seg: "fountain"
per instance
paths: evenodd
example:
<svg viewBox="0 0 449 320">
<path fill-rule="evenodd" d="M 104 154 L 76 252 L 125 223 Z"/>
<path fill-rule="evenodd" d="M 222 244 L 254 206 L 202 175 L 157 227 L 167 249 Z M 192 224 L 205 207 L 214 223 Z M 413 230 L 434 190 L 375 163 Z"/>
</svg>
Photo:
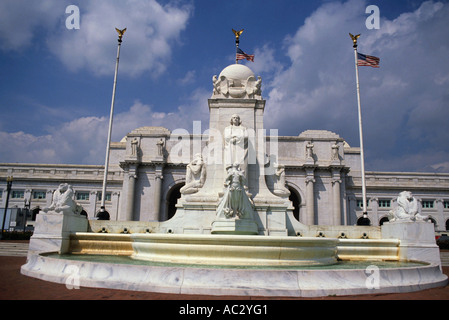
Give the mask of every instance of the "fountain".
<svg viewBox="0 0 449 320">
<path fill-rule="evenodd" d="M 278 180 L 268 184 L 267 171 L 274 169 L 267 166 L 265 132 L 263 125 L 265 102 L 261 95 L 261 80 L 246 66 L 233 63 L 213 78 L 213 96 L 209 99 L 210 123 L 208 149 L 196 155 L 186 169 L 186 185 L 182 189 L 175 216 L 168 221 L 158 222 L 90 220 L 78 214 L 79 208 L 75 203 L 63 203 L 70 197 L 61 195 L 71 188 L 64 188 L 58 191 L 59 203 L 53 204 L 37 217 L 35 231 L 31 239 L 27 263 L 20 269 L 23 274 L 53 282 L 66 283 L 69 276 L 77 278 L 81 286 L 173 293 L 224 295 L 287 296 L 316 296 L 415 291 L 445 285 L 448 279 L 441 271 L 441 264 L 432 226 L 425 218 L 409 212 L 392 212 L 392 221 L 381 227 L 357 226 L 326 226 L 304 225 L 293 217 L 293 207 L 282 179 L 282 165 L 276 165 Z"/>
</svg>

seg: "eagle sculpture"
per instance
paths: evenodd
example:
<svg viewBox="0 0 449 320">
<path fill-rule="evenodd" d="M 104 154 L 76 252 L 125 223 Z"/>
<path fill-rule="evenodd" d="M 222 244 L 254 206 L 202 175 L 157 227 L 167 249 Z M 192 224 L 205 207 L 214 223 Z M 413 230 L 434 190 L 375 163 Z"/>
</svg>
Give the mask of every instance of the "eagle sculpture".
<svg viewBox="0 0 449 320">
<path fill-rule="evenodd" d="M 124 30 L 120 30 L 117 28 L 115 28 L 117 32 L 119 35 L 119 40 L 121 40 L 123 36 L 127 29 L 127 28 L 122 29 Z"/>
<path fill-rule="evenodd" d="M 350 33 L 349 34 L 352 40 L 354 45 L 357 45 L 357 41 L 358 39 L 361 35 L 362 34 L 355 35 L 355 36 Z"/>
<path fill-rule="evenodd" d="M 244 29 L 240 30 L 241 31 L 237 31 L 233 29 L 232 28 L 233 33 L 234 33 L 237 40 L 239 40 L 240 35 L 243 33 Z"/>
</svg>

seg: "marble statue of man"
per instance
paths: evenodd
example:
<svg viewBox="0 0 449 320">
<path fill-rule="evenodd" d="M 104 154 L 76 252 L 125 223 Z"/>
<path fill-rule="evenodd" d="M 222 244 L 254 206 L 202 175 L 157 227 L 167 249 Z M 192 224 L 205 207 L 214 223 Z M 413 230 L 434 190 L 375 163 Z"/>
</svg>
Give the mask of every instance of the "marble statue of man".
<svg viewBox="0 0 449 320">
<path fill-rule="evenodd" d="M 313 157 L 313 151 L 314 145 L 312 141 L 309 141 L 306 146 L 306 158 L 308 159 L 312 159 Z"/>
<path fill-rule="evenodd" d="M 224 131 L 224 140 L 225 144 L 224 148 L 225 166 L 226 167 L 232 166 L 233 164 L 237 163 L 242 171 L 247 173 L 248 157 L 248 133 L 246 127 L 242 126 L 241 123 L 240 116 L 236 114 L 233 114 L 230 121 L 230 126 L 226 127 Z"/>
<path fill-rule="evenodd" d="M 42 209 L 46 213 L 50 211 L 53 211 L 57 213 L 64 214 L 78 214 L 82 211 L 82 207 L 76 203 L 73 199 L 73 195 L 74 193 L 72 187 L 66 183 L 62 183 L 54 193 L 51 205 Z"/>
<path fill-rule="evenodd" d="M 190 194 L 197 193 L 203 186 L 206 179 L 206 165 L 203 159 L 201 154 L 196 154 L 191 162 L 187 165 L 186 172 L 186 184 L 180 190 L 181 194 Z"/>
<path fill-rule="evenodd" d="M 218 207 L 217 213 L 219 215 L 223 214 L 227 218 L 242 218 L 250 216 L 253 210 L 252 203 L 246 192 L 246 180 L 244 172 L 240 168 L 238 162 L 233 165 L 228 167 L 226 180 L 224 184 L 226 188 L 222 199 Z"/>
<path fill-rule="evenodd" d="M 339 160 L 339 147 L 337 143 L 336 143 L 332 145 L 331 150 L 332 148 L 331 156 L 331 160 Z"/>
<path fill-rule="evenodd" d="M 133 156 L 137 156 L 138 154 L 138 146 L 139 142 L 137 138 L 134 138 L 131 142 L 131 155 Z"/>
<path fill-rule="evenodd" d="M 165 142 L 163 139 L 161 139 L 157 142 L 158 154 L 160 156 L 164 156 L 164 152 Z"/>
</svg>

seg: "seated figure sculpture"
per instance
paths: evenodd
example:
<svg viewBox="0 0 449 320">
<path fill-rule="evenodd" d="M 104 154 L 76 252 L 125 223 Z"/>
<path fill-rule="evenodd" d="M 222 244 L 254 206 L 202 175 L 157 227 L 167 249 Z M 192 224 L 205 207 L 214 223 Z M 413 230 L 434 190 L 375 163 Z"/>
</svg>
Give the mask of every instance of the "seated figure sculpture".
<svg viewBox="0 0 449 320">
<path fill-rule="evenodd" d="M 275 180 L 274 185 L 274 189 L 273 193 L 278 196 L 285 197 L 290 195 L 290 191 L 286 188 L 285 171 L 285 166 L 280 164 L 274 163 L 274 168 L 276 169 L 274 177 Z"/>
<path fill-rule="evenodd" d="M 427 221 L 429 217 L 427 216 L 420 215 L 418 211 L 418 204 L 417 200 L 413 197 L 411 192 L 407 191 L 402 191 L 399 195 L 397 199 L 397 204 L 398 204 L 397 208 L 389 212 L 389 221 L 392 222 L 401 220 L 402 221 L 406 220 L 413 221 Z"/>
<path fill-rule="evenodd" d="M 187 165 L 186 172 L 186 184 L 180 190 L 181 194 L 193 194 L 198 192 L 203 186 L 206 179 L 206 165 L 204 162 L 201 154 L 196 154 L 191 162 Z"/>
<path fill-rule="evenodd" d="M 47 213 L 52 211 L 61 214 L 80 214 L 83 208 L 73 200 L 73 195 L 74 193 L 72 187 L 66 183 L 61 183 L 57 190 L 53 193 L 53 197 L 51 205 L 42 209 L 43 212 Z"/>
</svg>

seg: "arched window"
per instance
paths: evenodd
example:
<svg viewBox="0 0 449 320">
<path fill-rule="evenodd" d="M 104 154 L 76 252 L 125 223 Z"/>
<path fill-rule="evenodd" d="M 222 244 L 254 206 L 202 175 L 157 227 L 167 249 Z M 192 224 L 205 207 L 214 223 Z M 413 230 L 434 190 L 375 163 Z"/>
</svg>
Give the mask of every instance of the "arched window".
<svg viewBox="0 0 449 320">
<path fill-rule="evenodd" d="M 176 205 L 178 200 L 181 196 L 180 189 L 186 184 L 183 182 L 173 186 L 169 191 L 166 198 L 166 214 L 167 220 L 171 219 L 175 214 L 176 212 Z"/>
<path fill-rule="evenodd" d="M 370 226 L 371 224 L 371 222 L 369 218 L 363 216 L 361 217 L 357 220 L 357 225 L 360 226 Z"/>
<path fill-rule="evenodd" d="M 389 222 L 389 221 L 388 217 L 383 217 L 379 222 L 379 226 L 382 226 L 385 222 Z"/>
<path fill-rule="evenodd" d="M 289 199 L 292 203 L 294 208 L 293 213 L 294 217 L 299 221 L 300 221 L 300 213 L 301 197 L 296 191 L 296 190 L 291 187 L 289 187 L 290 194 Z"/>
</svg>

